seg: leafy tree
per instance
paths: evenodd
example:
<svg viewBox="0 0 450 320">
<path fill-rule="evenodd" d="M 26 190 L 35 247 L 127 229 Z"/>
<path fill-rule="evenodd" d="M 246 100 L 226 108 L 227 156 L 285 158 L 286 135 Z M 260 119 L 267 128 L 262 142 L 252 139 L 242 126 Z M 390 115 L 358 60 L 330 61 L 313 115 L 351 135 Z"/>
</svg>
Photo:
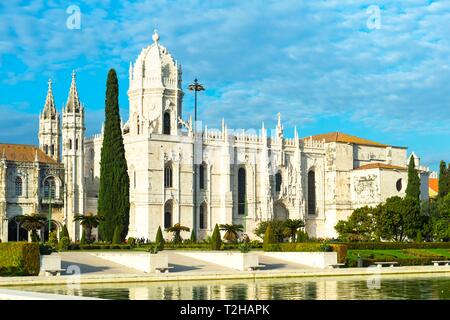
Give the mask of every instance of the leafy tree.
<svg viewBox="0 0 450 320">
<path fill-rule="evenodd" d="M 406 237 L 411 240 L 417 239 L 419 233 L 422 229 L 425 222 L 424 218 L 420 213 L 420 205 L 419 201 L 415 198 L 407 197 L 403 199 L 402 198 L 400 215 L 402 216 L 404 233 Z"/>
<path fill-rule="evenodd" d="M 100 226 L 99 232 L 102 239 L 108 241 L 112 240 L 116 226 L 120 226 L 121 234 L 120 233 L 121 242 L 125 239 L 128 232 L 129 218 L 129 179 L 122 134 L 118 100 L 118 82 L 115 70 L 111 69 L 108 74 L 106 90 L 105 111 L 105 117 L 100 166 L 100 182 L 98 204 L 98 214 L 104 218 L 104 222 Z"/>
<path fill-rule="evenodd" d="M 259 223 L 258 226 L 254 231 L 254 233 L 263 239 L 266 231 L 266 229 L 270 224 L 272 231 L 273 235 L 277 243 L 278 242 L 283 242 L 285 235 L 284 230 L 285 232 L 285 226 L 283 221 L 281 220 L 271 220 L 269 221 L 264 221 Z"/>
<path fill-rule="evenodd" d="M 335 230 L 339 233 L 339 238 L 345 241 L 371 241 L 376 240 L 375 216 L 376 214 L 377 208 L 373 208 L 366 206 L 361 208 L 354 210 L 347 220 L 340 220 L 335 226 Z"/>
<path fill-rule="evenodd" d="M 158 247 L 159 251 L 160 251 L 164 250 L 164 246 L 165 242 L 162 232 L 161 228 L 159 225 L 156 236 L 155 243 Z"/>
<path fill-rule="evenodd" d="M 183 226 L 178 223 L 173 226 L 166 229 L 167 232 L 169 232 L 173 233 L 173 243 L 177 244 L 182 243 L 181 232 L 184 231 L 189 232 L 190 230 L 190 228 Z"/>
<path fill-rule="evenodd" d="M 220 250 L 222 245 L 222 242 L 219 229 L 219 227 L 216 223 L 212 236 L 211 237 L 211 246 L 212 250 Z"/>
<path fill-rule="evenodd" d="M 378 236 L 386 240 L 403 241 L 405 237 L 403 226 L 403 221 L 402 216 L 400 213 L 403 199 L 397 196 L 387 199 L 385 204 L 378 206 L 379 211 L 376 217 L 376 223 Z"/>
<path fill-rule="evenodd" d="M 415 199 L 419 200 L 420 198 L 420 178 L 417 170 L 415 166 L 414 156 L 411 156 L 410 159 L 408 169 L 408 182 L 406 190 L 406 196 Z"/>
<path fill-rule="evenodd" d="M 450 241 L 450 193 L 443 198 L 439 199 L 437 206 L 438 210 L 438 214 L 433 219 L 433 236 L 435 240 L 442 241 Z"/>
<path fill-rule="evenodd" d="M 85 241 L 87 242 L 91 242 L 92 236 L 92 229 L 98 227 L 103 219 L 103 218 L 97 215 L 93 215 L 92 213 L 89 213 L 85 215 L 78 215 L 74 217 L 74 221 L 80 221 L 80 223 L 83 228 L 83 232 L 85 232 Z"/>
<path fill-rule="evenodd" d="M 439 176 L 438 187 L 438 194 L 439 198 L 443 198 L 444 197 L 449 193 L 450 183 L 450 171 L 447 169 L 445 161 L 441 161 L 440 164 Z"/>
<path fill-rule="evenodd" d="M 284 221 L 284 226 L 286 230 L 287 235 L 290 237 L 291 237 L 292 242 L 295 242 L 296 238 L 297 231 L 301 228 L 304 227 L 304 223 L 302 220 L 298 219 L 286 219 L 288 220 Z"/>
<path fill-rule="evenodd" d="M 242 232 L 244 228 L 244 226 L 240 224 L 239 225 L 233 224 L 221 224 L 219 227 L 220 230 L 225 231 L 225 233 L 223 237 L 223 239 L 229 242 L 236 242 L 238 238 L 238 232 Z"/>
<path fill-rule="evenodd" d="M 117 225 L 114 230 L 112 241 L 113 244 L 120 244 L 122 243 L 121 230 L 122 229 L 121 225 Z"/>
<path fill-rule="evenodd" d="M 58 238 L 56 230 L 55 230 L 51 232 L 50 231 L 49 238 L 48 242 L 50 246 L 54 249 L 58 249 Z"/>
<path fill-rule="evenodd" d="M 23 228 L 29 232 L 31 232 L 31 238 L 32 242 L 39 242 L 39 237 L 37 231 L 44 227 L 45 223 L 47 219 L 44 215 L 35 214 L 31 214 L 29 215 L 21 215 L 16 217 L 16 221 L 20 222 L 21 227 Z"/>
</svg>

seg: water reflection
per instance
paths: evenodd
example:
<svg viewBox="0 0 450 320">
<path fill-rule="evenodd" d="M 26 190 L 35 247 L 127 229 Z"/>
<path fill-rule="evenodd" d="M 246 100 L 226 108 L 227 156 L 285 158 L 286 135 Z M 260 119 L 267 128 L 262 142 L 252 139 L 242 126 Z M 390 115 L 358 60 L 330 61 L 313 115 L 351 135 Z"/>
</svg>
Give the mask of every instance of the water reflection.
<svg viewBox="0 0 450 320">
<path fill-rule="evenodd" d="M 450 276 L 435 275 L 401 276 L 383 276 L 372 280 L 371 276 L 361 277 L 340 277 L 272 279 L 211 281 L 181 282 L 112 284 L 53 286 L 12 287 L 14 289 L 91 297 L 96 297 L 108 299 L 154 300 L 274 300 L 307 299 L 311 300 L 366 299 L 450 299 Z"/>
</svg>

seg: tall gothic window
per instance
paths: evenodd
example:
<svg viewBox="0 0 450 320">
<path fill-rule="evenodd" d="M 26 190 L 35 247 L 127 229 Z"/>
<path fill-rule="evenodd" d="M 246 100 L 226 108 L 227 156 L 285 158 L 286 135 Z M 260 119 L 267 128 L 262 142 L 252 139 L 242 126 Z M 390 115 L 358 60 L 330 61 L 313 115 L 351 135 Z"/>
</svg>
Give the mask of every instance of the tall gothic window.
<svg viewBox="0 0 450 320">
<path fill-rule="evenodd" d="M 199 168 L 199 187 L 201 190 L 205 189 L 205 165 L 203 164 L 201 164 Z"/>
<path fill-rule="evenodd" d="M 95 156 L 95 152 L 93 148 L 91 148 L 90 151 L 90 159 L 93 160 L 94 160 Z"/>
<path fill-rule="evenodd" d="M 246 171 L 243 167 L 238 170 L 238 214 L 243 215 L 245 214 L 246 206 Z"/>
<path fill-rule="evenodd" d="M 312 170 L 308 172 L 308 215 L 312 215 L 316 214 L 316 195 L 315 176 L 315 172 Z"/>
<path fill-rule="evenodd" d="M 140 132 L 140 118 L 138 114 L 137 119 L 137 133 L 139 136 Z"/>
<path fill-rule="evenodd" d="M 163 127 L 163 134 L 170 135 L 171 133 L 171 123 L 170 114 L 169 112 L 165 112 L 164 114 Z"/>
<path fill-rule="evenodd" d="M 16 196 L 22 196 L 23 192 L 23 185 L 22 178 L 18 176 L 17 176 L 15 180 L 15 192 Z"/>
<path fill-rule="evenodd" d="M 172 168 L 171 164 L 167 164 L 165 167 L 164 172 L 164 184 L 165 188 L 172 188 L 173 184 L 173 175 Z"/>
<path fill-rule="evenodd" d="M 55 149 L 53 143 L 50 148 L 50 152 L 51 156 L 54 156 L 55 152 Z"/>
<path fill-rule="evenodd" d="M 79 149 L 79 141 L 77 137 L 75 144 L 76 151 L 77 150 Z"/>
<path fill-rule="evenodd" d="M 72 150 L 72 141 L 73 140 L 69 139 L 69 150 Z"/>
<path fill-rule="evenodd" d="M 278 172 L 275 176 L 275 190 L 276 192 L 280 192 L 281 191 L 282 177 L 280 172 Z"/>
<path fill-rule="evenodd" d="M 55 198 L 56 194 L 56 186 L 55 179 L 52 177 L 50 177 L 46 179 L 44 183 L 44 198 Z"/>
<path fill-rule="evenodd" d="M 199 224 L 200 229 L 207 229 L 207 205 L 204 201 L 200 207 Z"/>
<path fill-rule="evenodd" d="M 49 155 L 48 154 L 48 145 L 44 145 L 44 150 L 45 154 Z"/>
<path fill-rule="evenodd" d="M 170 200 L 166 202 L 164 206 L 164 228 L 166 229 L 172 226 L 172 218 L 173 204 L 171 200 Z"/>
</svg>

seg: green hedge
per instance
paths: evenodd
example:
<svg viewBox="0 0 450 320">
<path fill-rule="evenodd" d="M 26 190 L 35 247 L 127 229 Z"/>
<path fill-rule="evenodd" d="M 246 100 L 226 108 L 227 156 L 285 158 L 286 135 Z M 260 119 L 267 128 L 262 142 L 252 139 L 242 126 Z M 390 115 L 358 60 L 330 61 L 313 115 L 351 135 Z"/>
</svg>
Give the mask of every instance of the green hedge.
<svg viewBox="0 0 450 320">
<path fill-rule="evenodd" d="M 348 243 L 340 243 L 346 245 L 349 250 L 365 249 L 366 250 L 377 250 L 408 249 L 450 249 L 450 242 L 352 242 Z"/>
<path fill-rule="evenodd" d="M 127 250 L 131 249 L 131 246 L 127 244 L 77 244 L 70 244 L 69 246 L 69 250 L 108 250 L 112 249 L 117 250 Z"/>
<path fill-rule="evenodd" d="M 0 243 L 0 275 L 5 276 L 35 276 L 39 274 L 40 268 L 40 256 L 39 245 L 38 243 L 18 242 L 7 242 L 5 243 Z"/>
<path fill-rule="evenodd" d="M 362 259 L 363 265 L 363 267 L 368 267 L 372 265 L 375 265 L 375 262 L 387 262 L 394 261 L 398 262 L 398 266 L 406 266 L 429 265 L 433 265 L 432 261 L 437 260 L 436 257 L 430 258 L 421 257 L 413 258 L 405 258 L 399 259 L 401 258 L 388 257 L 384 257 L 386 258 L 376 259 Z M 357 267 L 357 260 L 351 259 L 350 258 L 347 262 L 347 266 L 350 267 Z"/>
<path fill-rule="evenodd" d="M 265 244 L 265 251 L 272 252 L 322 252 L 324 251 L 321 243 L 313 243 L 308 242 L 304 243 L 285 243 Z M 337 252 L 337 259 L 338 263 L 345 263 L 347 258 L 347 249 L 346 245 L 340 244 L 330 244 L 333 252 Z"/>
</svg>

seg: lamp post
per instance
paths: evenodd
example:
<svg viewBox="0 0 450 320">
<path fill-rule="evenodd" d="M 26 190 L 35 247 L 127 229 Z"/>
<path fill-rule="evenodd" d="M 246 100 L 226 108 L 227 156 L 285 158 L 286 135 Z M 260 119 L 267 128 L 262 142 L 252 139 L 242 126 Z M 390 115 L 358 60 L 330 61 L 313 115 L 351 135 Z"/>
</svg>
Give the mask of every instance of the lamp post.
<svg viewBox="0 0 450 320">
<path fill-rule="evenodd" d="M 196 134 L 197 112 L 197 92 L 206 90 L 202 84 L 198 83 L 198 79 L 196 78 L 193 83 L 188 86 L 189 91 L 194 91 L 194 121 L 193 152 L 193 168 L 194 176 L 193 181 L 194 179 L 193 188 L 194 197 L 193 206 L 193 230 L 195 234 L 197 234 L 196 230 L 197 222 L 196 224 L 197 196 L 197 176 L 195 158 L 196 153 L 195 152 L 195 143 L 197 135 Z"/>
</svg>

